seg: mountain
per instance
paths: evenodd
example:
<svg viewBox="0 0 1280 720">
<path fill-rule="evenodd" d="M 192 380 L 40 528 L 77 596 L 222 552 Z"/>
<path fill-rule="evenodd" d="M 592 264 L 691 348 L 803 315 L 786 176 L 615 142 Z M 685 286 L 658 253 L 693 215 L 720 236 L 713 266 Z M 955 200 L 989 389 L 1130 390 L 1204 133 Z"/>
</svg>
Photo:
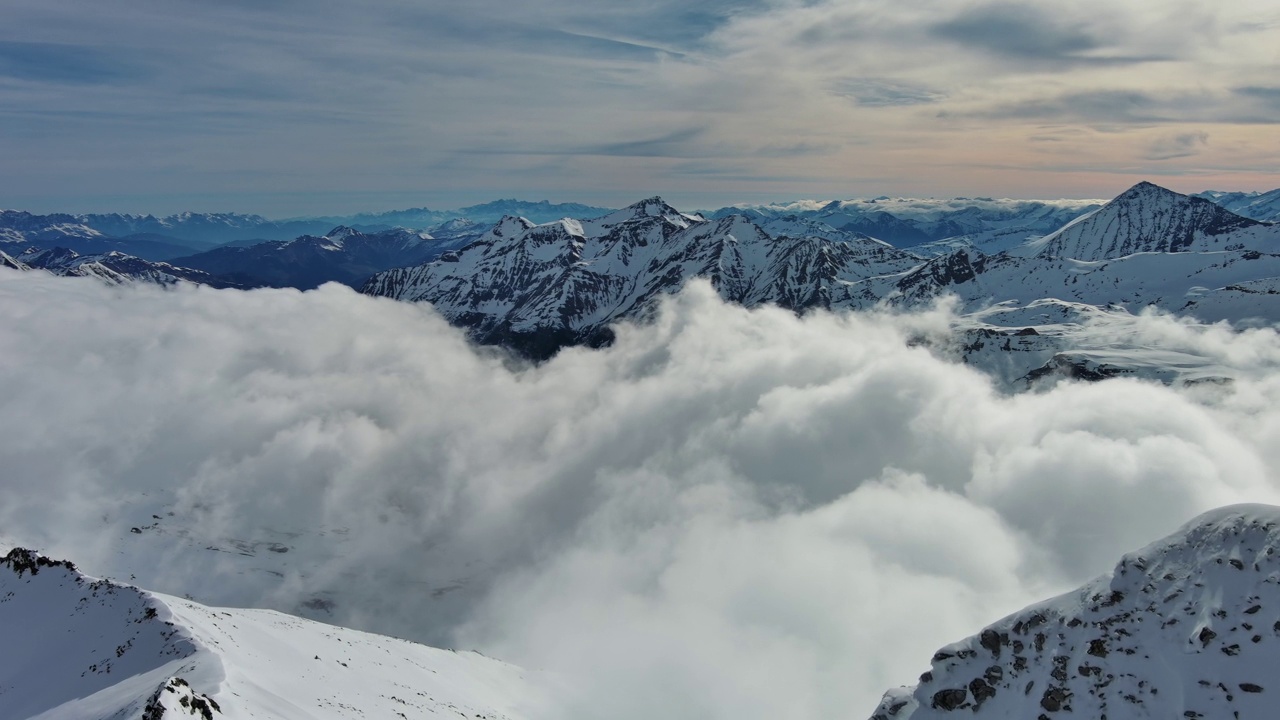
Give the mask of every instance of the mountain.
<svg viewBox="0 0 1280 720">
<path fill-rule="evenodd" d="M 1144 718 L 1188 718 L 1252 720 L 1275 717 L 1275 696 L 1280 687 L 1280 508 L 1245 504 L 1203 514 L 1168 537 L 1123 557 L 1111 572 L 1075 590 L 999 620 L 973 636 L 938 650 L 916 686 L 888 691 L 871 720 L 926 720 L 959 717 L 983 720 L 1090 718 L 1125 720 Z"/>
<path fill-rule="evenodd" d="M 8 268 L 14 270 L 25 271 L 30 269 L 30 267 L 1 250 L 0 251 L 0 267 Z"/>
<path fill-rule="evenodd" d="M 1237 215 L 1208 200 L 1179 194 L 1147 182 L 1137 184 L 1103 207 L 1038 240 L 1027 244 L 1024 251 L 1047 257 L 1064 257 L 1090 261 L 1107 260 L 1143 252 L 1170 252 L 1207 251 L 1253 247 L 1251 240 L 1260 236 L 1268 249 L 1274 237 L 1263 223 Z"/>
<path fill-rule="evenodd" d="M 879 197 L 872 199 L 823 202 L 804 201 L 793 203 L 723 208 L 711 214 L 714 218 L 740 213 L 762 224 L 771 218 L 794 217 L 820 222 L 839 230 L 871 236 L 902 248 L 918 246 L 949 239 L 965 239 L 973 245 L 986 245 L 988 236 L 1007 239 L 996 243 L 1008 246 L 1007 238 L 1017 238 L 1017 243 L 1052 232 L 1079 216 L 1100 206 L 1101 202 L 1090 200 L 1022 200 L 982 198 L 924 199 Z"/>
<path fill-rule="evenodd" d="M 383 212 L 307 219 L 313 221 L 324 221 L 332 225 L 338 224 L 373 228 L 401 227 L 428 231 L 432 228 L 452 220 L 461 219 L 482 224 L 491 224 L 506 216 L 516 216 L 525 217 L 539 223 L 549 222 L 566 217 L 593 217 L 608 213 L 610 209 L 575 203 L 551 203 L 545 200 L 533 202 L 514 199 L 502 199 L 452 210 L 433 210 L 423 207 Z"/>
<path fill-rule="evenodd" d="M 154 262 L 115 251 L 94 255 L 82 255 L 68 248 L 55 247 L 50 249 L 33 248 L 9 260 L 23 266 L 16 269 L 44 270 L 59 276 L 84 277 L 93 277 L 115 284 L 125 284 L 138 282 L 170 286 L 184 281 L 217 287 L 239 287 L 238 283 L 213 276 L 200 270 L 159 262 Z"/>
<path fill-rule="evenodd" d="M 1238 192 L 1208 191 L 1194 194 L 1195 196 L 1209 200 L 1239 215 L 1256 220 L 1268 222 L 1280 222 L 1280 188 L 1265 192 Z"/>
<path fill-rule="evenodd" d="M 20 253 L 31 247 L 50 249 L 60 247 L 74 250 L 83 254 L 101 254 L 114 251 L 132 255 L 155 261 L 165 261 L 191 252 L 194 246 L 166 236 L 153 234 L 136 234 L 123 237 L 110 236 L 85 223 L 84 218 L 61 214 L 41 216 L 19 211 L 0 211 L 0 248 L 7 248 L 10 254 Z"/>
<path fill-rule="evenodd" d="M 266 718 L 290 720 L 366 717 L 421 717 L 437 714 L 507 720 L 523 717 L 533 693 L 522 669 L 473 653 L 444 650 L 305 620 L 272 611 L 209 607 L 82 574 L 71 562 L 53 560 L 19 547 L 0 559 L 0 627 L 10 652 L 0 653 L 0 716 L 9 720 L 98 720 L 102 718 L 142 718 L 148 720 Z"/>
<path fill-rule="evenodd" d="M 368 234 L 340 225 L 321 236 L 304 236 L 288 241 L 272 241 L 246 246 L 223 246 L 206 252 L 175 259 L 175 263 L 200 270 L 225 281 L 252 287 L 265 286 L 310 289 L 330 281 L 358 286 L 375 273 L 399 266 L 415 265 L 439 256 L 451 243 L 440 247 L 429 235 L 398 229 Z"/>
<path fill-rule="evenodd" d="M 609 323 L 645 314 L 659 295 L 675 291 L 691 278 L 707 278 L 727 300 L 748 305 L 770 302 L 791 308 L 827 307 L 848 294 L 843 286 L 867 277 L 901 272 L 920 264 L 919 258 L 869 238 L 848 234 L 838 238 L 814 235 L 773 237 L 744 216 L 733 215 L 713 220 L 682 213 L 655 196 L 594 220 L 563 220 L 539 226 L 524 218 L 507 217 L 474 243 L 419 267 L 394 270 L 374 276 L 361 288 L 363 293 L 413 301 L 428 301 L 453 322 L 468 328 L 479 342 L 507 345 L 533 357 L 546 357 L 567 344 L 600 344 L 612 338 Z"/>
<path fill-rule="evenodd" d="M 1182 382 L 1213 375 L 1214 370 L 1191 363 L 1177 373 L 1160 370 L 1154 358 L 1124 347 L 1095 347 L 1093 355 L 1068 354 L 1079 339 L 1079 323 L 1105 317 L 1121 322 L 1148 305 L 1210 321 L 1258 319 L 1280 323 L 1280 227 L 1239 217 L 1211 203 L 1142 183 L 1056 232 L 989 254 L 960 239 L 923 256 L 804 215 L 753 213 L 706 218 L 681 212 L 654 197 L 598 218 L 537 225 L 526 219 L 508 217 L 473 243 L 420 266 L 376 274 L 361 292 L 411 301 L 426 301 L 481 343 L 504 345 L 534 358 L 545 358 L 566 345 L 608 343 L 613 322 L 643 317 L 661 294 L 674 292 L 694 277 L 708 280 L 725 300 L 750 306 L 769 303 L 801 311 L 812 308 L 863 309 L 879 305 L 922 307 L 952 295 L 961 314 L 956 345 L 945 350 L 992 371 L 1007 383 L 1020 387 L 1046 376 L 1098 377 L 1134 373 Z"/>
</svg>

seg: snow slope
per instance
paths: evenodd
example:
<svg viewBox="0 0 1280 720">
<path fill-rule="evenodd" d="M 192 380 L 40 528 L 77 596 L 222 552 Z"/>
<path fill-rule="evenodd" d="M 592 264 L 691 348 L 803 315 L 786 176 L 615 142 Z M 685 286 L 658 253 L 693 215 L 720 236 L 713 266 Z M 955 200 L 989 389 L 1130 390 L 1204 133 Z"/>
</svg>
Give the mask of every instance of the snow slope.
<svg viewBox="0 0 1280 720">
<path fill-rule="evenodd" d="M 1276 696 L 1280 685 L 1280 507 L 1249 505 L 1223 508 L 1201 516 L 1168 537 L 1123 557 L 1113 571 L 1074 591 L 1008 616 L 969 638 L 940 649 L 917 686 L 888 691 L 873 715 L 873 720 L 923 720 L 960 717 L 982 720 L 1077 718 L 1117 720 L 1164 718 L 1259 720 L 1276 717 Z"/>
<path fill-rule="evenodd" d="M 449 651 L 308 621 L 272 611 L 214 608 L 80 574 L 71 563 L 54 561 L 17 548 L 0 561 L 0 626 L 9 652 L 0 653 L 0 716 L 8 720 L 65 720 L 211 718 L 292 720 L 365 717 L 412 718 L 455 715 L 486 720 L 510 720 L 525 716 L 537 697 L 521 669 L 474 653 Z"/>
</svg>

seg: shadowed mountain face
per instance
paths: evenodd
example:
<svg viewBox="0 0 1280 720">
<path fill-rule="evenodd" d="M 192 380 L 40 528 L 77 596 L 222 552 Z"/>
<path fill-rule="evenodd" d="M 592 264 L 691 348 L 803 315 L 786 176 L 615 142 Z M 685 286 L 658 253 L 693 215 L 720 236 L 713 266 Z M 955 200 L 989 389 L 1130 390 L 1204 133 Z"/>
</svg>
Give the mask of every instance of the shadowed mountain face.
<svg viewBox="0 0 1280 720">
<path fill-rule="evenodd" d="M 289 241 L 275 241 L 240 247 L 229 246 L 177 259 L 173 263 L 200 270 L 214 276 L 249 287 L 265 286 L 310 289 L 331 281 L 358 286 L 373 274 L 390 268 L 421 263 L 439 255 L 442 249 L 430 236 L 399 229 L 367 234 L 348 227 L 336 227 L 323 236 L 305 236 Z"/>
</svg>

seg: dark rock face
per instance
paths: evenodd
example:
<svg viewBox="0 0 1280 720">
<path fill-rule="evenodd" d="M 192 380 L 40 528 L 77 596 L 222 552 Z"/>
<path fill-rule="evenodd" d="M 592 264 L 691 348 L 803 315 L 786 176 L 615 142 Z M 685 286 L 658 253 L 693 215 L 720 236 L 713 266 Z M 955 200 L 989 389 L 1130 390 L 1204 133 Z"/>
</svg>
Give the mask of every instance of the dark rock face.
<svg viewBox="0 0 1280 720">
<path fill-rule="evenodd" d="M 162 684 L 150 698 L 143 711 L 142 720 L 173 720 L 185 716 L 200 718 L 204 720 L 214 720 L 215 714 L 221 716 L 221 709 L 218 703 L 208 696 L 195 691 L 183 677 L 174 677 Z"/>
<path fill-rule="evenodd" d="M 933 707 L 948 711 L 956 710 L 966 704 L 968 693 L 966 689 L 960 688 L 939 690 L 933 697 Z"/>
<path fill-rule="evenodd" d="M 28 572 L 32 575 L 37 575 L 41 568 L 51 567 L 55 568 L 60 567 L 73 572 L 77 569 L 70 561 L 60 561 L 52 560 L 33 551 L 22 548 L 13 548 L 4 558 L 0 558 L 0 566 L 8 567 L 19 577 Z"/>
</svg>

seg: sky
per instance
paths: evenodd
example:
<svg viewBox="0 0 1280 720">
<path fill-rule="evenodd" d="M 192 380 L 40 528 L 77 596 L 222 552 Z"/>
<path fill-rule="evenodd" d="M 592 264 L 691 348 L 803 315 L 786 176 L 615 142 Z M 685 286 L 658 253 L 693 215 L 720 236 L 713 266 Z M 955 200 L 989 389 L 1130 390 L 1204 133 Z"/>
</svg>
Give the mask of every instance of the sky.
<svg viewBox="0 0 1280 720">
<path fill-rule="evenodd" d="M 477 649 L 555 679 L 548 718 L 749 720 L 869 717 L 884 690 L 915 681 L 938 649 L 1003 616 L 1108 572 L 1124 554 L 1170 533 L 1201 512 L 1239 501 L 1280 504 L 1280 334 L 1270 328 L 1239 331 L 1148 313 L 1128 317 L 1134 345 L 1211 357 L 1234 382 L 1180 388 L 1125 378 L 1009 395 L 976 370 L 935 354 L 918 339 L 949 330 L 946 306 L 911 314 L 793 312 L 727 305 L 702 281 L 663 301 L 651 324 L 621 326 L 612 348 L 568 350 L 535 367 L 475 346 L 428 306 L 365 296 L 333 283 L 310 292 L 127 286 L 0 269 L 1 435 L 5 442 L 0 538 L 74 561 L 82 571 L 217 605 L 268 607 L 446 647 Z"/>
<path fill-rule="evenodd" d="M 1196 0 L 1083 0 L 1074 3 L 853 0 L 715 0 L 694 4 L 670 0 L 508 1 L 373 0 L 356 4 L 331 0 L 123 0 L 119 2 L 7 0 L 0 35 L 0 206 L 35 211 L 238 211 L 285 217 L 414 207 L 451 208 L 502 197 L 620 206 L 657 193 L 683 208 L 709 208 L 736 203 L 879 196 L 1111 197 L 1144 178 L 1181 190 L 1265 190 L 1280 186 L 1280 7 L 1271 0 L 1206 3 Z"/>
</svg>

